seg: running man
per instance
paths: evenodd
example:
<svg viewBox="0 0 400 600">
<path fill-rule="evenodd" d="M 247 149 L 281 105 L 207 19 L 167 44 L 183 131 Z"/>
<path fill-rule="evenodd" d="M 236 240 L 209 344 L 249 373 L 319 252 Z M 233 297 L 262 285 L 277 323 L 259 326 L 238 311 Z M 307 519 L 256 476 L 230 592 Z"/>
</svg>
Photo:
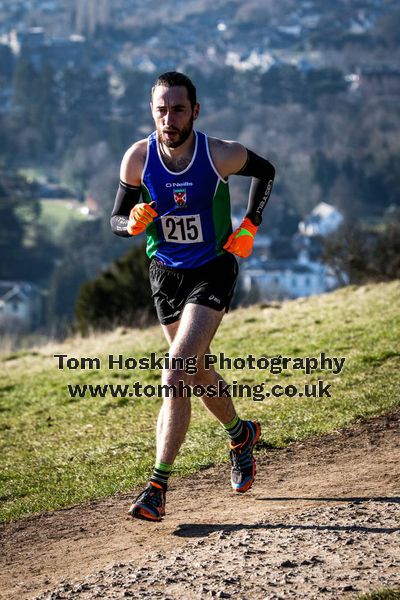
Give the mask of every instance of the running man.
<svg viewBox="0 0 400 600">
<path fill-rule="evenodd" d="M 111 228 L 115 234 L 127 237 L 146 232 L 147 242 L 146 252 L 150 259 L 149 278 L 157 314 L 169 346 L 169 358 L 179 357 L 185 362 L 187 358 L 197 355 L 197 374 L 189 375 L 182 369 L 163 369 L 162 384 L 178 386 L 179 381 L 189 385 L 217 385 L 222 378 L 216 371 L 204 369 L 203 356 L 210 351 L 210 344 L 231 301 L 238 273 L 238 264 L 234 255 L 245 258 L 250 256 L 263 211 L 271 192 L 275 171 L 270 163 L 239 143 L 210 137 L 192 127 L 200 112 L 195 87 L 189 78 L 179 72 L 167 72 L 158 77 L 152 89 L 150 106 L 156 129 L 149 137 L 133 144 L 123 156 L 120 173 L 120 182 L 111 218 Z M 189 426 L 191 407 L 190 397 L 165 397 L 157 420 L 157 448 L 155 465 L 147 487 L 136 499 L 128 511 L 132 517 L 159 522 L 165 514 L 165 500 L 170 473 Z M 255 474 L 253 449 L 261 434 L 260 423 L 240 419 L 230 397 L 213 398 L 203 395 L 202 402 L 224 427 L 230 439 L 231 485 L 236 492 L 245 492 L 252 486 Z M 246 214 L 240 226 L 232 232 L 228 178 L 232 174 L 252 177 Z"/>
</svg>

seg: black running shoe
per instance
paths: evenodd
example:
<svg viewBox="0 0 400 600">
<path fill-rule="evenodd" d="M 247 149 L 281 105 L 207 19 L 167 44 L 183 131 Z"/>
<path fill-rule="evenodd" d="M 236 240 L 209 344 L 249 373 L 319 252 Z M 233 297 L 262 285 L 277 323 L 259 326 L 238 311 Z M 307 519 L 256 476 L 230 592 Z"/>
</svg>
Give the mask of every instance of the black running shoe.
<svg viewBox="0 0 400 600">
<path fill-rule="evenodd" d="M 231 485 L 234 490 L 241 493 L 246 492 L 253 484 L 256 471 L 255 464 L 255 460 L 253 456 L 253 450 L 261 434 L 261 427 L 258 422 L 246 421 L 244 423 L 247 428 L 247 436 L 244 442 L 238 445 L 230 444 L 230 455 L 232 467 L 231 472 Z"/>
<path fill-rule="evenodd" d="M 150 481 L 145 489 L 136 499 L 130 508 L 128 512 L 129 515 L 135 518 L 153 521 L 160 521 L 165 514 L 165 497 L 166 495 L 164 489 L 158 484 Z"/>
</svg>

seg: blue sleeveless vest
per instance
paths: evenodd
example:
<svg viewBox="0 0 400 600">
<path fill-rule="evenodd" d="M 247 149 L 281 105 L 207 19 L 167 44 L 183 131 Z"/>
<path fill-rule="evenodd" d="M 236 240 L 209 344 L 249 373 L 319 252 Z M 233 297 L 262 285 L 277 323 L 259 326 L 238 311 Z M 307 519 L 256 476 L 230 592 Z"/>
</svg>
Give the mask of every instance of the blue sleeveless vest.
<svg viewBox="0 0 400 600">
<path fill-rule="evenodd" d="M 213 164 L 209 150 L 207 137 L 203 132 L 195 131 L 195 147 L 193 157 L 187 168 L 178 173 L 170 171 L 163 163 L 159 149 L 156 131 L 149 135 L 147 157 L 142 177 L 142 194 L 145 202 L 155 201 L 155 209 L 158 215 L 146 229 L 147 243 L 146 252 L 149 257 L 155 257 L 167 266 L 179 268 L 194 268 L 204 264 L 225 252 L 222 248 L 232 230 L 230 210 L 230 200 L 228 182 L 222 179 Z"/>
</svg>

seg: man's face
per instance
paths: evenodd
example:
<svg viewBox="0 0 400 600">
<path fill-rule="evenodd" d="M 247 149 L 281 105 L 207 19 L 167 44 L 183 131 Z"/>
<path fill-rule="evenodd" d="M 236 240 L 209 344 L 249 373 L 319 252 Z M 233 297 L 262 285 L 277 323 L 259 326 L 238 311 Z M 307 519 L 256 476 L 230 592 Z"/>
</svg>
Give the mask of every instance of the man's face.
<svg viewBox="0 0 400 600">
<path fill-rule="evenodd" d="M 187 89 L 183 86 L 166 87 L 164 86 L 157 86 L 154 90 L 151 105 L 152 114 L 156 127 L 159 142 L 170 148 L 175 148 L 184 143 L 192 131 L 193 127 L 193 121 L 198 118 L 199 110 L 199 105 L 197 104 L 192 108 L 188 95 Z"/>
</svg>

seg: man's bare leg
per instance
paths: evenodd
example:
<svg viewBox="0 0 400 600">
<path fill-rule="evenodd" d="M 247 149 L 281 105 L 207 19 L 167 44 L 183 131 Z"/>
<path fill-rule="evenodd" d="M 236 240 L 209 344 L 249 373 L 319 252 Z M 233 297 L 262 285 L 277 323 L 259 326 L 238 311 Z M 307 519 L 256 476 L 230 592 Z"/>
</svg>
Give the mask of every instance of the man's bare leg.
<svg viewBox="0 0 400 600">
<path fill-rule="evenodd" d="M 202 357 L 208 348 L 223 317 L 224 311 L 217 311 L 204 306 L 190 303 L 185 306 L 180 322 L 162 326 L 170 345 L 169 352 L 170 359 L 179 357 L 185 359 L 195 355 Z M 186 397 L 165 397 L 160 412 L 157 425 L 157 462 L 169 464 L 173 463 L 184 440 L 189 425 L 191 409 L 190 398 Z M 167 369 L 163 370 L 162 384 L 178 386 L 179 380 L 189 385 L 191 377 L 182 370 Z"/>
<path fill-rule="evenodd" d="M 158 417 L 157 430 L 157 446 L 156 463 L 149 484 L 133 503 L 128 512 L 131 516 L 148 520 L 159 521 L 165 514 L 165 495 L 168 479 L 173 463 L 184 440 L 190 420 L 191 406 L 189 397 L 170 397 L 166 395 Z M 211 341 L 223 317 L 224 311 L 216 311 L 210 308 L 194 304 L 189 304 L 183 309 L 181 320 L 168 326 L 163 326 L 166 337 L 170 344 L 169 355 L 172 367 L 172 359 L 180 358 L 184 360 L 192 356 L 198 355 L 203 356 Z M 188 385 L 189 377 L 184 368 L 179 370 L 170 368 L 163 370 L 162 379 L 162 384 L 178 386 L 180 381 Z"/>
<path fill-rule="evenodd" d="M 234 406 L 231 397 L 219 397 L 213 398 L 203 395 L 202 400 L 207 409 L 216 417 L 225 428 L 231 439 L 231 448 L 235 448 L 233 461 L 232 457 L 231 484 L 233 489 L 238 492 L 245 492 L 251 488 L 255 475 L 255 461 L 252 453 L 255 445 L 259 438 L 261 431 L 259 423 L 248 421 L 244 424 L 238 417 Z M 204 354 L 210 353 L 209 345 L 203 353 L 197 352 L 198 358 L 197 363 L 198 371 L 186 381 L 191 385 L 218 385 L 219 380 L 225 386 L 225 382 L 220 374 L 213 369 L 204 369 Z M 164 326 L 164 332 L 168 341 L 172 347 L 176 336 L 180 330 L 180 324 L 175 323 L 169 326 Z M 160 427 L 158 440 L 163 434 L 163 409 L 161 409 L 159 419 Z M 193 356 L 192 352 L 186 356 Z"/>
<path fill-rule="evenodd" d="M 237 414 L 231 398 L 226 396 L 222 397 L 214 397 L 202 396 L 202 402 L 208 410 L 221 424 L 225 424 L 231 421 Z M 198 371 L 196 374 L 189 376 L 188 381 L 189 385 L 218 385 L 219 379 L 224 386 L 226 383 L 222 376 L 212 368 L 205 370 L 203 367 L 203 357 L 199 355 L 197 365 Z M 171 344 L 175 337 L 180 322 L 179 321 L 169 325 L 163 325 L 163 330 L 168 343 Z M 161 408 L 158 419 L 157 434 L 157 438 L 159 438 L 163 415 L 163 408 Z M 211 351 L 209 346 L 203 354 L 210 354 Z"/>
<path fill-rule="evenodd" d="M 231 396 L 212 397 L 205 395 L 201 398 L 203 403 L 210 413 L 223 425 L 231 421 L 237 414 Z M 224 386 L 228 384 L 221 375 L 214 370 L 213 366 L 209 369 L 204 369 L 203 361 L 203 357 L 201 357 L 198 362 L 198 371 L 193 377 L 191 381 L 192 385 L 201 385 L 205 387 L 209 385 L 218 386 L 218 383 Z M 208 348 L 205 353 L 210 355 L 211 351 L 210 348 Z"/>
</svg>

